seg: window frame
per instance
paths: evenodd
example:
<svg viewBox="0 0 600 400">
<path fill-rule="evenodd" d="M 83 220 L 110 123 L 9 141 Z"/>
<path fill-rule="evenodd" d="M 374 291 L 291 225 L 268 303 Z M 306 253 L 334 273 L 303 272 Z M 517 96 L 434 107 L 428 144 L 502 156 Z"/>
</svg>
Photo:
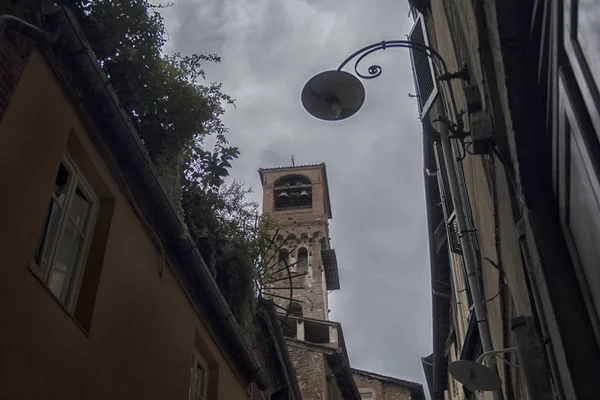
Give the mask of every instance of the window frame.
<svg viewBox="0 0 600 400">
<path fill-rule="evenodd" d="M 289 259 L 290 259 L 290 251 L 284 248 L 281 248 L 278 253 L 277 269 L 280 270 L 286 269 L 290 267 Z"/>
<path fill-rule="evenodd" d="M 209 382 L 210 370 L 207 363 L 203 357 L 198 349 L 194 348 L 192 352 L 192 364 L 190 368 L 190 374 L 189 389 L 188 400 L 196 400 L 197 391 L 196 368 L 199 364 L 202 367 L 204 372 L 203 377 L 203 382 L 202 392 L 204 393 L 199 394 L 199 400 L 207 400 L 208 396 L 208 390 Z"/>
<path fill-rule="evenodd" d="M 312 181 L 307 176 L 300 174 L 292 174 L 279 177 L 274 183 L 273 190 L 273 207 L 274 211 L 283 211 L 301 209 L 313 209 L 313 188 Z M 302 191 L 306 191 L 309 198 L 309 204 L 300 204 L 300 200 L 299 198 Z M 283 205 L 278 201 L 278 197 L 284 193 L 289 197 L 290 204 Z M 292 181 L 296 184 L 291 185 Z"/>
<path fill-rule="evenodd" d="M 582 95 L 593 126 L 597 136 L 600 140 L 600 92 L 599 83 L 595 82 L 594 77 L 586 59 L 584 51 L 578 40 L 578 12 L 579 0 L 567 0 L 564 2 L 563 27 L 563 40 L 567 56 L 573 69 L 574 75 Z"/>
<path fill-rule="evenodd" d="M 573 264 L 574 269 L 594 332 L 596 339 L 600 344 L 600 300 L 594 298 L 585 269 L 590 266 L 582 260 L 575 235 L 572 230 L 570 197 L 571 191 L 571 171 L 572 165 L 571 150 L 574 145 L 581 156 L 581 161 L 584 165 L 590 179 L 590 188 L 597 200 L 600 199 L 600 159 L 590 146 L 590 140 L 597 140 L 587 113 L 575 81 L 570 69 L 562 67 L 559 74 L 559 121 L 558 136 L 555 140 L 555 152 L 556 186 L 560 221 Z"/>
<path fill-rule="evenodd" d="M 299 269 L 306 268 L 308 268 L 309 264 L 309 253 L 308 249 L 304 247 L 300 247 L 297 251 L 297 265 Z M 300 255 L 301 257 L 301 252 L 306 254 L 306 261 L 305 265 L 302 265 L 301 262 Z"/>
<path fill-rule="evenodd" d="M 48 242 L 46 236 L 49 225 L 43 226 L 39 239 L 39 254 L 43 257 L 49 247 L 46 263 L 38 263 L 36 253 L 30 262 L 30 270 L 53 296 L 70 314 L 74 313 L 87 263 L 87 259 L 93 238 L 93 233 L 98 215 L 100 202 L 95 192 L 69 154 L 65 152 L 62 156 L 57 175 L 62 164 L 70 175 L 65 192 L 65 200 L 56 230 L 57 234 L 52 243 Z M 86 223 L 82 231 L 71 221 L 75 229 L 83 238 L 79 258 L 68 276 L 67 288 L 61 290 L 61 294 L 57 296 L 50 287 L 49 280 L 53 267 L 57 250 L 65 234 L 66 224 L 69 219 L 69 211 L 73 204 L 74 195 L 79 188 L 91 205 Z M 49 201 L 57 201 L 53 191 Z M 45 218 L 49 216 L 50 209 Z M 64 298 L 62 292 L 65 291 Z"/>
</svg>

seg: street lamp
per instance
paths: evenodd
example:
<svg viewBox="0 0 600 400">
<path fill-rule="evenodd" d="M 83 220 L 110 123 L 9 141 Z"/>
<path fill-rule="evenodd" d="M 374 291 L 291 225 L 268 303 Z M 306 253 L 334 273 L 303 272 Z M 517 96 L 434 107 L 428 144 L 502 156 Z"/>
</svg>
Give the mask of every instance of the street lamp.
<svg viewBox="0 0 600 400">
<path fill-rule="evenodd" d="M 344 60 L 336 70 L 322 72 L 309 80 L 302 90 L 301 99 L 306 110 L 316 118 L 329 121 L 342 120 L 354 115 L 361 107 L 365 98 L 365 90 L 360 80 L 355 76 L 342 70 L 350 61 L 356 59 L 354 67 L 357 76 L 363 79 L 373 79 L 381 76 L 382 68 L 378 65 L 373 65 L 368 68 L 368 75 L 360 74 L 358 67 L 363 59 L 374 52 L 394 47 L 407 48 L 422 52 L 432 59 L 437 68 L 442 73 L 436 78 L 445 82 L 451 102 L 452 109 L 458 126 L 462 126 L 449 80 L 460 78 L 468 80 L 469 76 L 466 66 L 454 73 L 449 73 L 443 57 L 433 49 L 424 44 L 406 40 L 393 40 L 372 44 L 357 51 Z M 466 220 L 456 172 L 448 128 L 449 123 L 440 94 L 435 103 L 438 118 L 440 139 L 453 203 L 460 234 L 459 236 L 470 290 L 472 295 L 474 309 L 484 353 L 494 352 L 487 317 L 486 307 L 483 299 L 474 257 L 475 251 L 468 235 L 469 230 Z M 502 389 L 495 384 L 492 390 L 494 400 L 503 400 Z M 490 371 L 497 375 L 497 366 L 493 363 Z"/>
</svg>

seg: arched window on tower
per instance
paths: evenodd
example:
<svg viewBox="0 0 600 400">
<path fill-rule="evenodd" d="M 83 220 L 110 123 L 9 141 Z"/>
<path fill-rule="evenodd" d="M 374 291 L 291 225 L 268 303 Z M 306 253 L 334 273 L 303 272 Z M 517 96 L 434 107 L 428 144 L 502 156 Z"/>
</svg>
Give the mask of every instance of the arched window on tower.
<svg viewBox="0 0 600 400">
<path fill-rule="evenodd" d="M 308 253 L 307 249 L 301 247 L 298 251 L 298 267 L 301 268 L 307 268 L 308 266 Z"/>
<path fill-rule="evenodd" d="M 281 250 L 280 250 L 278 258 L 278 267 L 279 269 L 283 269 L 287 267 L 289 265 L 288 261 L 288 257 L 289 255 L 287 250 L 283 249 Z"/>
<path fill-rule="evenodd" d="M 320 240 L 320 250 L 326 250 L 328 247 L 327 243 L 327 239 L 326 237 L 322 237 Z"/>
<path fill-rule="evenodd" d="M 303 316 L 303 311 L 302 306 L 299 302 L 293 301 L 288 305 L 288 310 L 290 314 L 298 316 Z"/>
<path fill-rule="evenodd" d="M 274 185 L 274 198 L 275 210 L 278 211 L 289 209 L 306 208 L 312 208 L 312 186 L 310 181 L 307 177 L 299 175 L 289 175 L 279 178 Z"/>
</svg>

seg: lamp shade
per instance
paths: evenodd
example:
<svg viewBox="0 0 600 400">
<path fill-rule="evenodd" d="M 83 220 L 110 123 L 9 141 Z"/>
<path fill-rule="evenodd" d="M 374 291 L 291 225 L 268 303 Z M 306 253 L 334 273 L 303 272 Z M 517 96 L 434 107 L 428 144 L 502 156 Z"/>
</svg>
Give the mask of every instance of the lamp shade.
<svg viewBox="0 0 600 400">
<path fill-rule="evenodd" d="M 449 373 L 458 381 L 470 390 L 493 391 L 502 387 L 502 380 L 495 371 L 477 362 L 466 360 L 458 360 L 449 364 Z"/>
<path fill-rule="evenodd" d="M 348 72 L 335 70 L 330 70 L 317 74 L 307 82 L 302 91 L 301 98 L 304 108 L 312 115 L 317 118 L 324 120 L 341 120 L 349 117 L 355 114 L 361 107 L 364 102 L 365 96 L 365 91 L 364 87 L 358 78 Z"/>
</svg>

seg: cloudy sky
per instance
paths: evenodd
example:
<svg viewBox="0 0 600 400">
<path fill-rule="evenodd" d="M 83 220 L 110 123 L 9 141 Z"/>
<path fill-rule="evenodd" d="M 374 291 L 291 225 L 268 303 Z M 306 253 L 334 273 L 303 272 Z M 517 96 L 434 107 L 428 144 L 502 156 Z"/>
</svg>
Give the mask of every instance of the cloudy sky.
<svg viewBox="0 0 600 400">
<path fill-rule="evenodd" d="M 414 91 L 408 52 L 402 49 L 391 49 L 371 55 L 363 66 L 363 71 L 374 62 L 384 68 L 381 78 L 366 82 L 367 98 L 361 112 L 346 121 L 325 123 L 309 116 L 300 104 L 300 92 L 305 82 L 316 73 L 335 68 L 349 55 L 360 47 L 383 40 L 404 39 L 412 25 L 406 0 L 175 0 L 175 4 L 163 12 L 169 36 L 166 52 L 199 53 L 220 53 L 222 64 L 205 67 L 208 80 L 223 82 L 225 92 L 237 99 L 237 109 L 228 111 L 224 119 L 231 132 L 230 141 L 241 149 L 242 154 L 232 170 L 233 177 L 256 189 L 255 200 L 260 200 L 260 183 L 257 168 L 290 165 L 290 155 L 295 154 L 296 164 L 327 163 L 333 214 L 330 224 L 330 235 L 337 254 L 341 277 L 341 290 L 330 294 L 331 319 L 342 322 L 351 362 L 354 367 L 417 381 L 425 382 L 419 358 L 431 352 L 431 309 L 422 170 L 421 136 L 415 100 L 407 96 Z"/>
</svg>

